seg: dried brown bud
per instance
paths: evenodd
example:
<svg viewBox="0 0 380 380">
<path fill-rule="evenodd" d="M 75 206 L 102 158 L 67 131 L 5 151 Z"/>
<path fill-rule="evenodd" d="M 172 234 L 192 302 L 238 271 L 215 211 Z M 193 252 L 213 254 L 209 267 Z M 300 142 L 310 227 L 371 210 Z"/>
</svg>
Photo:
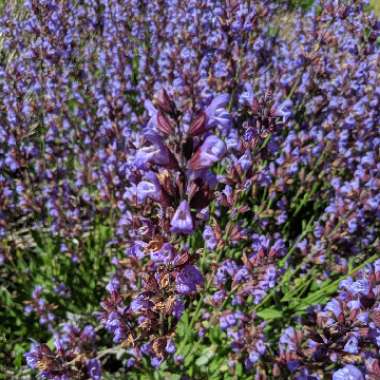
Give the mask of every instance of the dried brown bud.
<svg viewBox="0 0 380 380">
<path fill-rule="evenodd" d="M 223 236 L 223 233 L 220 226 L 218 225 L 220 224 L 215 223 L 214 228 L 213 226 L 213 231 L 217 240 L 221 240 Z"/>
<path fill-rule="evenodd" d="M 131 346 L 134 347 L 135 345 L 135 340 L 132 334 L 129 334 L 126 340 L 127 347 Z"/>
<path fill-rule="evenodd" d="M 161 337 L 163 338 L 158 338 L 153 342 L 152 347 L 153 351 L 156 355 L 157 357 L 162 358 L 165 356 L 165 349 L 167 341 L 166 337 Z"/>
<path fill-rule="evenodd" d="M 171 296 L 172 297 L 169 297 L 165 304 L 165 314 L 170 315 L 173 311 L 175 303 L 175 297 Z"/>
<path fill-rule="evenodd" d="M 243 264 L 247 267 L 249 271 L 253 270 L 253 266 L 251 262 L 247 256 L 245 252 L 242 257 Z"/>
<path fill-rule="evenodd" d="M 163 289 L 167 288 L 170 284 L 170 274 L 168 273 L 166 273 L 161 277 L 160 282 L 160 288 Z"/>
<path fill-rule="evenodd" d="M 167 194 L 172 197 L 177 197 L 178 195 L 178 191 L 174 183 L 173 182 L 171 174 L 168 170 L 164 169 L 157 174 L 157 178 L 162 188 L 165 192 Z"/>
<path fill-rule="evenodd" d="M 162 236 L 157 235 L 152 239 L 144 249 L 145 252 L 153 252 L 157 251 L 161 248 L 164 243 L 164 240 Z"/>
<path fill-rule="evenodd" d="M 157 281 L 153 275 L 149 275 L 146 281 L 145 286 L 144 285 L 145 290 L 153 292 L 158 292 L 159 288 Z"/>
</svg>

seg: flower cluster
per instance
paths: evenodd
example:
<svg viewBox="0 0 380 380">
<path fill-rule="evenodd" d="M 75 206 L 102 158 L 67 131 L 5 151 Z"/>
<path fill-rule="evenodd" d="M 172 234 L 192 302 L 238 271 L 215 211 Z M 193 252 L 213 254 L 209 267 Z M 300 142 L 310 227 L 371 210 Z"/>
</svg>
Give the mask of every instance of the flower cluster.
<svg viewBox="0 0 380 380">
<path fill-rule="evenodd" d="M 246 305 L 250 303 L 259 304 L 270 289 L 276 285 L 276 281 L 279 276 L 280 272 L 277 264 L 280 258 L 284 255 L 285 251 L 284 241 L 278 237 L 273 244 L 266 236 L 254 235 L 252 238 L 252 254 L 244 253 L 240 263 L 230 259 L 221 262 L 216 270 L 214 282 L 218 290 L 212 295 L 212 303 L 216 306 L 224 302 L 229 293 L 231 296 L 231 301 L 232 305 Z"/>
<path fill-rule="evenodd" d="M 225 313 L 221 316 L 219 321 L 221 329 L 225 331 L 231 342 L 232 355 L 229 361 L 229 366 L 233 367 L 237 363 L 243 361 L 247 371 L 250 371 L 253 367 L 257 365 L 258 361 L 263 358 L 267 350 L 264 333 L 263 332 L 265 325 L 263 322 L 257 323 L 254 315 L 246 315 L 241 312 L 235 312 L 231 313 Z M 261 369 L 255 368 L 259 371 Z"/>
<path fill-rule="evenodd" d="M 372 380 L 380 376 L 380 363 L 379 359 L 380 335 L 379 321 L 380 311 L 379 295 L 380 287 L 380 261 L 378 260 L 373 264 L 367 266 L 353 278 L 349 277 L 340 283 L 340 290 L 337 296 L 331 300 L 323 307 L 316 307 L 309 311 L 302 322 L 302 328 L 288 327 L 280 336 L 278 364 L 287 368 L 291 373 L 297 373 L 298 379 L 308 375 L 316 379 L 322 379 L 326 374 L 326 368 L 330 368 L 334 380 L 349 378 L 357 380 L 368 378 Z"/>
<path fill-rule="evenodd" d="M 49 304 L 46 299 L 42 296 L 43 290 L 42 286 L 36 286 L 32 293 L 32 299 L 28 301 L 24 309 L 25 314 L 28 315 L 35 313 L 39 318 L 39 322 L 41 326 L 46 326 L 50 329 L 52 328 L 52 324 L 55 320 L 55 316 L 53 312 L 55 307 L 53 304 Z"/>
<path fill-rule="evenodd" d="M 223 133 L 230 128 L 231 120 L 225 108 L 229 98 L 227 95 L 219 95 L 205 109 L 198 112 L 192 120 L 180 111 L 172 98 L 163 89 L 154 98 L 154 103 L 145 102 L 151 117 L 138 140 L 132 161 L 134 177 L 125 193 L 125 200 L 139 218 L 133 217 L 125 225 L 130 241 L 126 259 L 116 263 L 119 269 L 106 287 L 110 295 L 101 303 L 104 309 L 101 318 L 105 326 L 113 335 L 114 341 L 118 343 L 133 342 L 132 354 L 134 359 L 141 359 L 142 354 L 150 356 L 152 365 L 157 366 L 169 355 L 176 351 L 171 336 L 174 332 L 175 326 L 185 307 L 186 297 L 193 296 L 204 283 L 203 277 L 196 265 L 197 255 L 190 252 L 189 247 L 181 243 L 181 236 L 192 234 L 207 218 L 209 206 L 217 180 L 210 168 L 223 158 L 227 149 L 222 137 Z M 137 278 L 142 278 L 143 285 L 138 287 Z M 213 130 L 219 130 L 221 137 L 217 136 Z"/>
<path fill-rule="evenodd" d="M 94 328 L 89 325 L 85 326 L 82 330 L 70 324 L 66 324 L 60 333 L 56 336 L 54 341 L 55 347 L 54 353 L 48 346 L 43 344 L 33 343 L 30 350 L 26 355 L 27 364 L 31 367 L 39 370 L 42 378 L 56 380 L 68 380 L 81 379 L 84 372 L 92 380 L 101 380 L 101 374 L 100 361 L 96 358 L 91 358 L 94 352 L 96 336 Z"/>
</svg>

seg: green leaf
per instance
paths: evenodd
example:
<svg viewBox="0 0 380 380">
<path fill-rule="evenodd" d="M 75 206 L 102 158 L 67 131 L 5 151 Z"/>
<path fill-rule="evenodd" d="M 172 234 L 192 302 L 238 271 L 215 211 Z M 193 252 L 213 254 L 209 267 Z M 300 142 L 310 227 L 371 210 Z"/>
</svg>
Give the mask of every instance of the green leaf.
<svg viewBox="0 0 380 380">
<path fill-rule="evenodd" d="M 206 365 L 211 359 L 215 354 L 215 353 L 211 348 L 204 351 L 204 354 L 195 361 L 195 365 L 199 367 Z"/>
<path fill-rule="evenodd" d="M 22 364 L 23 360 L 23 356 L 26 350 L 24 346 L 20 344 L 16 344 L 14 347 L 14 356 L 15 356 L 14 360 L 14 364 L 16 368 L 20 368 Z"/>
<path fill-rule="evenodd" d="M 244 374 L 243 365 L 241 363 L 237 363 L 236 366 L 236 373 L 237 377 L 239 377 L 243 375 Z"/>
<path fill-rule="evenodd" d="M 225 362 L 225 358 L 223 357 L 217 357 L 219 358 L 215 358 L 210 364 L 208 370 L 209 368 L 209 374 L 210 372 L 213 376 L 214 375 L 226 370 L 226 366 L 228 371 L 228 366 L 223 362 Z M 223 370 L 222 369 L 223 367 Z"/>
<path fill-rule="evenodd" d="M 282 312 L 276 309 L 272 308 L 267 308 L 257 312 L 257 315 L 261 318 L 265 320 L 271 320 L 281 318 L 283 314 L 282 313 Z"/>
</svg>

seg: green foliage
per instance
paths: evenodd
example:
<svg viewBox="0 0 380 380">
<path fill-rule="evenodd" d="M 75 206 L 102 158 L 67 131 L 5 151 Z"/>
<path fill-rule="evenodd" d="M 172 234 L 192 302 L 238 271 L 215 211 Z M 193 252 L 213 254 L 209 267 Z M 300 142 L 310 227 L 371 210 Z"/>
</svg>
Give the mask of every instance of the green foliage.
<svg viewBox="0 0 380 380">
<path fill-rule="evenodd" d="M 310 8 L 313 5 L 314 1 L 315 0 L 280 0 L 280 2 L 287 4 L 288 4 L 291 9 L 302 8 L 300 9 L 306 10 Z"/>
<path fill-rule="evenodd" d="M 380 1 L 378 0 L 371 0 L 371 5 L 373 8 L 375 13 L 379 18 L 380 16 Z"/>
<path fill-rule="evenodd" d="M 20 369 L 23 363 L 23 355 L 29 347 L 26 337 L 46 342 L 51 336 L 46 329 L 41 329 L 36 315 L 25 316 L 23 309 L 26 301 L 30 300 L 34 286 L 41 285 L 44 289 L 43 297 L 57 308 L 53 311 L 61 320 L 79 318 L 91 323 L 95 320 L 93 314 L 97 309 L 104 290 L 105 277 L 110 268 L 110 254 L 105 247 L 112 235 L 110 228 L 98 223 L 80 244 L 76 241 L 77 253 L 81 258 L 80 263 L 74 263 L 70 256 L 60 251 L 61 239 L 50 236 L 45 232 L 39 231 L 28 231 L 24 239 L 28 241 L 28 245 L 18 242 L 19 246 L 14 247 L 15 242 L 9 239 L 9 258 L 0 269 L 0 362 L 7 368 Z M 71 295 L 67 300 L 59 296 L 54 292 L 55 286 L 63 282 L 69 289 Z"/>
</svg>

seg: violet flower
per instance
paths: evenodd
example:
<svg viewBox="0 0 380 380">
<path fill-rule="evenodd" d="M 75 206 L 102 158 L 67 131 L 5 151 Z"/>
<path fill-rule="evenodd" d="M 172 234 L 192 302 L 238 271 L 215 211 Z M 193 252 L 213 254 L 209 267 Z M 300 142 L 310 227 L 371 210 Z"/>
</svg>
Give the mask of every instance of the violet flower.
<svg viewBox="0 0 380 380">
<path fill-rule="evenodd" d="M 356 366 L 349 364 L 344 367 L 334 372 L 332 380 L 364 380 L 363 374 L 362 373 Z"/>
<path fill-rule="evenodd" d="M 191 215 L 189 203 L 185 200 L 183 200 L 178 207 L 174 215 L 171 220 L 171 231 L 175 233 L 188 234 L 192 233 L 194 229 L 193 219 Z"/>
<path fill-rule="evenodd" d="M 195 266 L 191 265 L 187 265 L 176 275 L 176 288 L 177 292 L 181 294 L 188 295 L 197 292 L 197 286 L 203 286 L 204 280 L 200 272 Z"/>
<path fill-rule="evenodd" d="M 222 159 L 225 154 L 227 149 L 225 143 L 221 139 L 214 135 L 209 135 L 205 140 L 201 146 L 192 157 L 187 166 L 193 170 L 198 170 L 208 168 L 210 167 Z"/>
</svg>

